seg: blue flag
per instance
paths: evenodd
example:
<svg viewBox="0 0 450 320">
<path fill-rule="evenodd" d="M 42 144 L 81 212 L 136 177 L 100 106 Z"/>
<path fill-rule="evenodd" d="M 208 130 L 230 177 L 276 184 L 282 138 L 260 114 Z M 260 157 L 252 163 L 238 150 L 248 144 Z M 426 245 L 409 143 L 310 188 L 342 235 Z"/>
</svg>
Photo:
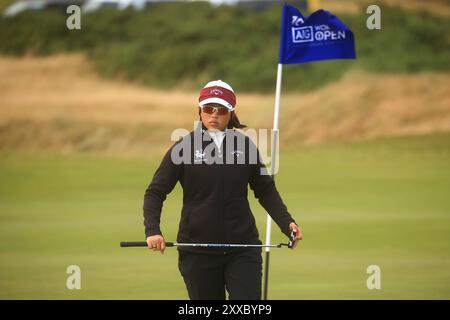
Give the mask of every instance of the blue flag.
<svg viewBox="0 0 450 320">
<path fill-rule="evenodd" d="M 279 63 L 284 64 L 289 64 L 331 59 L 352 59 L 356 58 L 353 32 L 334 15 L 331 12 L 321 9 L 304 18 L 300 11 L 295 7 L 285 4 L 283 8 L 280 45 L 279 58 Z"/>
</svg>

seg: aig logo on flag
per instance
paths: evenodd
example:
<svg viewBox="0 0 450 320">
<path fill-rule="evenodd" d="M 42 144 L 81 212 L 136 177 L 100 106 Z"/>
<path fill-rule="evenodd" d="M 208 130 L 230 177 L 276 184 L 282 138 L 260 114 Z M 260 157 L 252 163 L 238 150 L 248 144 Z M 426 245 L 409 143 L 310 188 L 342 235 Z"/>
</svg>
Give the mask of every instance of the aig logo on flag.
<svg viewBox="0 0 450 320">
<path fill-rule="evenodd" d="M 314 40 L 313 35 L 313 30 L 312 26 L 305 26 L 307 27 L 292 28 L 292 38 L 294 43 L 297 43 L 310 42 Z"/>
<path fill-rule="evenodd" d="M 283 8 L 280 43 L 279 60 L 279 64 L 299 63 L 313 61 L 333 59 L 353 59 L 356 57 L 355 52 L 354 37 L 352 31 L 334 15 L 330 12 L 322 9 L 318 10 L 305 18 L 298 9 L 292 6 L 285 4 Z"/>
<path fill-rule="evenodd" d="M 316 31 L 315 34 L 313 27 L 309 26 L 297 28 L 292 28 L 292 38 L 294 43 L 311 42 L 315 40 L 320 41 L 345 39 L 346 35 L 345 36 L 345 31 L 335 31 L 331 30 L 327 25 L 319 25 L 314 27 Z"/>
</svg>

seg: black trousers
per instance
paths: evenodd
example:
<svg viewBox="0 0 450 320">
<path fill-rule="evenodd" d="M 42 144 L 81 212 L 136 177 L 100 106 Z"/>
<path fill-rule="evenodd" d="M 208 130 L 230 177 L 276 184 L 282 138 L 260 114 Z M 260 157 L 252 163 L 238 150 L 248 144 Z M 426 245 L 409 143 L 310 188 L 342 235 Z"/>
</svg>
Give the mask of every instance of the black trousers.
<svg viewBox="0 0 450 320">
<path fill-rule="evenodd" d="M 240 251 L 230 252 L 224 252 L 221 254 L 201 253 L 179 250 L 179 269 L 186 285 L 190 300 L 226 300 L 226 290 L 230 300 L 261 300 L 262 262 L 261 248 L 249 248 Z"/>
</svg>

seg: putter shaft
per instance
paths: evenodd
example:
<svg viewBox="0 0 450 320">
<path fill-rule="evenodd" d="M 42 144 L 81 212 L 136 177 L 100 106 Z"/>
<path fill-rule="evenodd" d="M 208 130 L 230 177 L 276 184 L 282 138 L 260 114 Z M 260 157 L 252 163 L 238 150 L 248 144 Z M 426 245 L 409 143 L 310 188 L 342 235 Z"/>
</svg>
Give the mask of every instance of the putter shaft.
<svg viewBox="0 0 450 320">
<path fill-rule="evenodd" d="M 253 248 L 251 247 L 258 248 L 267 247 L 280 248 L 284 245 L 287 246 L 287 244 L 281 244 L 275 245 L 277 244 L 266 245 L 260 244 L 262 245 L 256 244 L 217 244 L 195 243 L 185 243 L 169 242 L 165 242 L 166 247 L 194 247 L 217 248 Z M 146 247 L 149 245 L 144 241 L 137 241 L 133 242 L 120 242 L 120 247 Z"/>
</svg>

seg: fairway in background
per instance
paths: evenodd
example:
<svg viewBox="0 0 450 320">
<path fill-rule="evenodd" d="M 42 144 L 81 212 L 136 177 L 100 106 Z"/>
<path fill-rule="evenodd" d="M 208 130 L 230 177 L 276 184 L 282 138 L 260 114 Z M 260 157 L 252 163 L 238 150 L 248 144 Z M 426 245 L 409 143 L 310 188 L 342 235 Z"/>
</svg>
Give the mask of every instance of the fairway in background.
<svg viewBox="0 0 450 320">
<path fill-rule="evenodd" d="M 362 142 L 281 148 L 280 171 L 276 178 L 277 186 L 288 208 L 304 231 L 304 239 L 295 250 L 273 250 L 270 275 L 269 299 L 406 299 L 450 298 L 450 200 L 447 193 L 450 188 L 450 134 L 435 134 L 425 136 L 390 138 Z M 147 157 L 116 157 L 101 155 L 56 155 L 48 153 L 15 153 L 3 153 L 0 157 L 0 290 L 1 299 L 187 299 L 186 289 L 177 267 L 177 251 L 169 247 L 164 255 L 141 248 L 119 248 L 121 240 L 144 240 L 142 209 L 143 195 L 163 155 L 154 155 Z M 163 205 L 162 228 L 167 241 L 175 239 L 178 226 L 182 199 L 181 189 L 178 185 Z M 81 290 L 66 290 L 66 267 L 77 264 L 81 269 Z M 381 290 L 368 290 L 366 267 L 377 264 L 381 269 Z M 257 221 L 261 240 L 265 237 L 265 210 L 255 201 L 249 189 L 252 209 Z M 275 224 L 272 234 L 272 243 L 287 241 Z"/>
</svg>

